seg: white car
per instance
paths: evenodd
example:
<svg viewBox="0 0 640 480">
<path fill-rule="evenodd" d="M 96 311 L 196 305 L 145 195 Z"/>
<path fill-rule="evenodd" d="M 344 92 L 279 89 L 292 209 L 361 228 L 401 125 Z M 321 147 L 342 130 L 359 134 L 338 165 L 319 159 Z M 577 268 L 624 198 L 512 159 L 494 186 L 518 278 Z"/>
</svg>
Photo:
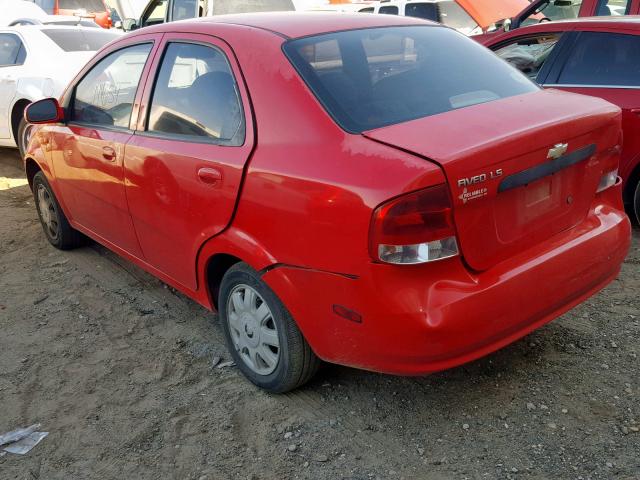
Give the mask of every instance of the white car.
<svg viewBox="0 0 640 480">
<path fill-rule="evenodd" d="M 59 97 L 67 85 L 93 55 L 98 50 L 111 41 L 120 37 L 119 33 L 102 29 L 68 26 L 38 25 L 0 28 L 0 146 L 18 146 L 22 155 L 28 142 L 30 128 L 23 118 L 24 108 L 33 101 L 48 97 Z"/>
</svg>

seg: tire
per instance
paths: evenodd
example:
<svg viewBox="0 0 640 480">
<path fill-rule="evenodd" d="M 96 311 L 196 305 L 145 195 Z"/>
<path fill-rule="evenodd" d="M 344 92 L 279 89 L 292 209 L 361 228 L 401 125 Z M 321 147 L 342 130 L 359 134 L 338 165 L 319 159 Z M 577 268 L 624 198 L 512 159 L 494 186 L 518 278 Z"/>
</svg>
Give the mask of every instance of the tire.
<svg viewBox="0 0 640 480">
<path fill-rule="evenodd" d="M 273 393 L 282 393 L 298 388 L 310 380 L 319 367 L 320 361 L 304 338 L 291 315 L 277 296 L 260 278 L 257 272 L 243 262 L 234 265 L 227 271 L 222 280 L 218 301 L 220 321 L 228 348 L 237 366 L 248 379 L 259 387 Z"/>
<path fill-rule="evenodd" d="M 640 226 L 640 182 L 639 180 L 636 186 L 635 191 L 633 197 L 633 202 L 632 206 L 635 217 L 636 225 Z"/>
<path fill-rule="evenodd" d="M 81 233 L 71 227 L 54 194 L 45 176 L 42 172 L 38 172 L 34 177 L 33 182 L 33 189 L 34 199 L 39 218 L 45 234 L 49 242 L 55 247 L 62 250 L 68 250 L 82 245 L 84 237 Z"/>
<path fill-rule="evenodd" d="M 28 142 L 30 138 L 30 134 L 33 127 L 22 117 L 20 120 L 18 127 L 16 139 L 21 158 L 25 157 L 27 150 Z"/>
</svg>

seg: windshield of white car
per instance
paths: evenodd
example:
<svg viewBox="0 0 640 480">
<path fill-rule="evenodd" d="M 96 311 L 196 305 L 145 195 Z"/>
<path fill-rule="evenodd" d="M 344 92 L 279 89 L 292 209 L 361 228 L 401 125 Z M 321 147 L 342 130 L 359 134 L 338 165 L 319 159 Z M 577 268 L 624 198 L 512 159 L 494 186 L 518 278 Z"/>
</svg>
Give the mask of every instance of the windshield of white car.
<svg viewBox="0 0 640 480">
<path fill-rule="evenodd" d="M 357 133 L 381 127 L 534 91 L 539 88 L 520 72 L 500 59 L 483 46 L 452 29 L 434 26 L 407 26 L 362 29 L 332 33 L 292 40 L 284 44 L 284 52 L 315 95 L 335 121 L 346 131 Z"/>
<path fill-rule="evenodd" d="M 118 34 L 101 29 L 99 30 L 79 28 L 75 29 L 71 28 L 69 29 L 42 29 L 42 32 L 46 35 L 62 49 L 67 52 L 90 51 L 97 51 L 111 41 L 119 37 Z"/>
</svg>

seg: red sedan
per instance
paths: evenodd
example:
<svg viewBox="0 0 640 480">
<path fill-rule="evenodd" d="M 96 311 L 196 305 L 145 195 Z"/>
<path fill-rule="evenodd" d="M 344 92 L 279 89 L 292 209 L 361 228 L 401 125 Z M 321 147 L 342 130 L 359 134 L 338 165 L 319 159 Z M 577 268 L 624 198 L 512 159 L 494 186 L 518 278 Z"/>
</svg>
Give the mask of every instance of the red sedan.
<svg viewBox="0 0 640 480">
<path fill-rule="evenodd" d="M 60 102 L 50 99 L 31 104 L 27 120 L 43 125 L 35 130 L 24 163 L 47 239 L 62 250 L 80 245 L 84 234 L 124 256 L 210 309 L 217 310 L 233 359 L 250 380 L 269 391 L 284 392 L 308 381 L 321 360 L 394 374 L 423 374 L 453 367 L 495 351 L 541 326 L 597 292 L 615 278 L 630 245 L 630 226 L 621 201 L 621 182 L 617 175 L 621 140 L 620 109 L 600 99 L 542 89 L 480 45 L 453 30 L 417 19 L 383 16 L 280 13 L 230 16 L 150 27 L 117 40 L 98 53 L 70 85 Z"/>
<path fill-rule="evenodd" d="M 599 97 L 619 106 L 622 110 L 622 122 L 624 137 L 619 173 L 623 180 L 623 198 L 629 212 L 640 224 L 640 17 L 596 17 L 560 22 L 548 22 L 520 29 L 482 41 L 499 56 L 511 63 L 543 87 L 557 89 Z"/>
</svg>

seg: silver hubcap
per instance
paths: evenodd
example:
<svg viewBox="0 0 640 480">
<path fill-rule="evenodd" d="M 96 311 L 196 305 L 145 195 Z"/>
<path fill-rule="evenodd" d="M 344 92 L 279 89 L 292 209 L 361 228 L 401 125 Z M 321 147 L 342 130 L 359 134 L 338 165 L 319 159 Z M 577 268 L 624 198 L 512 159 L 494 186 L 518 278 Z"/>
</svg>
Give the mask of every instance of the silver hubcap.
<svg viewBox="0 0 640 480">
<path fill-rule="evenodd" d="M 278 332 L 270 309 L 258 292 L 248 285 L 240 284 L 233 289 L 227 301 L 227 318 L 234 347 L 244 362 L 251 370 L 260 375 L 269 375 L 276 369 L 280 355 Z"/>
<path fill-rule="evenodd" d="M 56 239 L 58 234 L 58 216 L 52 199 L 46 188 L 42 185 L 38 185 L 37 193 L 38 207 L 42 223 L 49 234 L 53 239 Z"/>
</svg>

